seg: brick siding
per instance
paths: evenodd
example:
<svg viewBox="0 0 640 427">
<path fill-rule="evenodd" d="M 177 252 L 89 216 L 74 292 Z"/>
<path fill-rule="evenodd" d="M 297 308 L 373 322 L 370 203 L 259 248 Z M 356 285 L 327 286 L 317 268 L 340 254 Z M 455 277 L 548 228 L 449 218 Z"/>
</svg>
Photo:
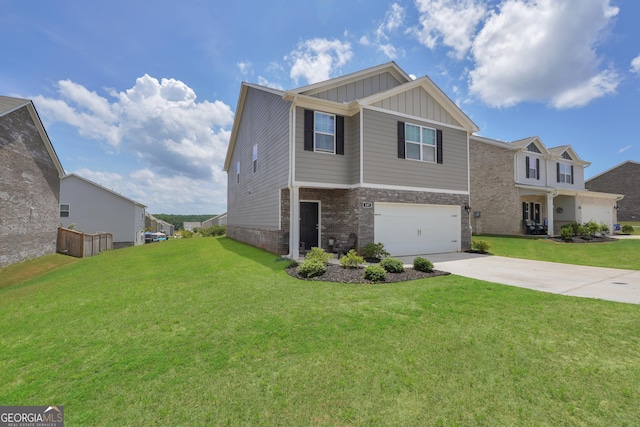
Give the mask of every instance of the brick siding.
<svg viewBox="0 0 640 427">
<path fill-rule="evenodd" d="M 605 192 L 625 195 L 624 199 L 617 202 L 618 209 L 617 214 L 618 221 L 640 221 L 640 164 L 633 162 L 627 162 L 586 182 L 585 186 L 588 190 L 600 192 Z"/>
</svg>

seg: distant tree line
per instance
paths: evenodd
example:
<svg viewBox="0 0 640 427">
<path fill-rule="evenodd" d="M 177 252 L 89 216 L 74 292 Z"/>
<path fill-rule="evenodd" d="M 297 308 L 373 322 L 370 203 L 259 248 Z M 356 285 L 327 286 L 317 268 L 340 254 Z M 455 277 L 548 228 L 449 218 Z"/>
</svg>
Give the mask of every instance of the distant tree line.
<svg viewBox="0 0 640 427">
<path fill-rule="evenodd" d="M 182 230 L 184 227 L 184 222 L 202 222 L 217 215 L 214 214 L 192 215 L 160 214 L 152 214 L 157 218 L 167 222 L 174 225 L 176 230 Z"/>
</svg>

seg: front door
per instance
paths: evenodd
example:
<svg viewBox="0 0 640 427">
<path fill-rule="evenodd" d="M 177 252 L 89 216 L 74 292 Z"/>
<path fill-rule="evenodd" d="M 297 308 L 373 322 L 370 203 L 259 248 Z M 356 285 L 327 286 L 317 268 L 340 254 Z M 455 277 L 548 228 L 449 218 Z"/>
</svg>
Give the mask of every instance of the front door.
<svg viewBox="0 0 640 427">
<path fill-rule="evenodd" d="M 300 202 L 300 249 L 305 251 L 319 246 L 318 238 L 319 230 L 319 206 L 318 202 Z"/>
</svg>

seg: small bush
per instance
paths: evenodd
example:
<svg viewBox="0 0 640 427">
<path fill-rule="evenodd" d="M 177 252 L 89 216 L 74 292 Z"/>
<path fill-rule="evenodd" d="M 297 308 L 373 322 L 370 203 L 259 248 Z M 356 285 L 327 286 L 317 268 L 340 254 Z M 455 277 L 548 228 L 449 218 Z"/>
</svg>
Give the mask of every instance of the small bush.
<svg viewBox="0 0 640 427">
<path fill-rule="evenodd" d="M 385 270 L 390 273 L 400 273 L 404 271 L 404 267 L 403 263 L 399 259 L 393 258 L 385 258 L 380 262 L 380 266 Z"/>
<path fill-rule="evenodd" d="M 560 235 L 563 240 L 571 240 L 573 236 L 573 228 L 570 226 L 563 226 L 560 231 Z"/>
<path fill-rule="evenodd" d="M 416 257 L 413 262 L 413 268 L 418 271 L 427 272 L 431 272 L 433 269 L 433 264 L 430 260 L 420 257 Z"/>
<path fill-rule="evenodd" d="M 363 257 L 358 256 L 355 250 L 351 249 L 347 254 L 340 258 L 339 262 L 342 268 L 358 268 L 364 261 Z"/>
<path fill-rule="evenodd" d="M 487 253 L 490 248 L 490 244 L 488 242 L 481 240 L 475 240 L 473 241 L 472 242 L 472 249 L 482 253 Z"/>
<path fill-rule="evenodd" d="M 374 258 L 381 259 L 389 256 L 390 255 L 384 248 L 384 244 L 380 242 L 378 243 L 370 243 L 365 246 L 361 249 L 361 253 L 364 258 L 368 258 L 372 259 Z"/>
<path fill-rule="evenodd" d="M 610 230 L 607 224 L 603 223 L 600 223 L 599 228 L 600 226 L 600 232 L 604 235 L 608 235 L 610 232 Z"/>
<path fill-rule="evenodd" d="M 566 226 L 571 228 L 572 230 L 572 235 L 580 235 L 582 226 L 576 222 L 572 222 L 574 223 L 567 224 Z"/>
<path fill-rule="evenodd" d="M 215 226 L 200 229 L 200 234 L 204 237 L 210 237 L 221 236 L 225 234 L 226 232 L 226 226 L 224 225 L 213 225 Z"/>
<path fill-rule="evenodd" d="M 301 276 L 307 278 L 319 276 L 326 272 L 326 264 L 319 260 L 313 259 L 306 259 L 296 268 L 296 272 Z"/>
<path fill-rule="evenodd" d="M 317 247 L 313 247 L 306 255 L 305 257 L 305 261 L 311 261 L 313 260 L 318 261 L 325 264 L 326 265 L 329 259 L 332 255 L 326 252 L 321 248 Z"/>
<path fill-rule="evenodd" d="M 626 224 L 621 227 L 621 232 L 627 234 L 633 234 L 634 232 L 634 227 L 630 225 Z"/>
<path fill-rule="evenodd" d="M 590 236 L 592 236 L 599 232 L 601 229 L 600 225 L 593 221 L 590 221 L 584 225 L 585 231 Z"/>
<path fill-rule="evenodd" d="M 364 270 L 364 278 L 373 282 L 378 282 L 386 280 L 386 270 L 379 265 L 369 265 Z"/>
<path fill-rule="evenodd" d="M 193 232 L 189 230 L 183 230 L 181 233 L 182 237 L 185 238 L 189 238 L 193 237 Z"/>
</svg>

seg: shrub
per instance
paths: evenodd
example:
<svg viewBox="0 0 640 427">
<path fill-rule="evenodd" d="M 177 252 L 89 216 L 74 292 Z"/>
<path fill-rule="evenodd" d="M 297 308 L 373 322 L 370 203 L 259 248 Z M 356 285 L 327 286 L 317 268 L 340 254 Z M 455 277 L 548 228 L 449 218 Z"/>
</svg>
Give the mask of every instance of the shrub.
<svg viewBox="0 0 640 427">
<path fill-rule="evenodd" d="M 472 241 L 472 249 L 477 251 L 481 253 L 487 253 L 490 248 L 490 244 L 488 242 L 481 240 L 476 240 Z"/>
<path fill-rule="evenodd" d="M 380 262 L 380 266 L 385 270 L 390 273 L 400 273 L 404 271 L 404 267 L 403 263 L 399 259 L 393 258 L 385 258 Z"/>
<path fill-rule="evenodd" d="M 189 238 L 193 237 L 193 232 L 189 230 L 183 230 L 181 233 L 183 238 Z"/>
<path fill-rule="evenodd" d="M 326 264 L 319 260 L 315 259 L 306 259 L 296 268 L 296 272 L 301 276 L 307 278 L 323 275 L 326 271 Z"/>
<path fill-rule="evenodd" d="M 381 259 L 389 256 L 390 255 L 384 248 L 384 244 L 380 242 L 378 243 L 370 243 L 365 246 L 361 249 L 361 254 L 364 256 L 362 257 L 371 259 L 376 258 Z"/>
<path fill-rule="evenodd" d="M 601 230 L 600 225 L 593 221 L 590 221 L 584 225 L 585 231 L 589 236 L 593 236 Z"/>
<path fill-rule="evenodd" d="M 364 278 L 373 282 L 378 282 L 386 280 L 386 270 L 379 265 L 369 265 L 364 270 Z"/>
<path fill-rule="evenodd" d="M 632 234 L 634 233 L 634 229 L 633 226 L 626 224 L 621 227 L 621 232 L 627 234 Z"/>
<path fill-rule="evenodd" d="M 225 234 L 226 232 L 226 226 L 224 225 L 216 225 L 209 227 L 200 229 L 200 234 L 204 237 L 221 236 Z"/>
<path fill-rule="evenodd" d="M 339 262 L 340 262 L 341 267 L 346 268 L 357 268 L 364 263 L 363 257 L 358 256 L 355 250 L 351 249 L 347 254 L 340 258 Z"/>
<path fill-rule="evenodd" d="M 571 227 L 572 231 L 572 235 L 579 235 L 581 230 L 581 225 L 575 222 L 574 222 L 567 225 L 565 226 L 570 227 Z"/>
<path fill-rule="evenodd" d="M 571 240 L 573 236 L 573 228 L 570 226 L 563 226 L 560 231 L 560 235 L 563 240 Z"/>
<path fill-rule="evenodd" d="M 430 260 L 420 257 L 416 257 L 413 262 L 413 268 L 418 271 L 429 272 L 433 271 L 433 264 Z"/>
<path fill-rule="evenodd" d="M 579 225 L 577 234 L 581 236 L 583 238 L 588 239 L 592 236 L 591 235 L 589 228 L 585 225 Z"/>
<path fill-rule="evenodd" d="M 318 261 L 326 265 L 331 255 L 323 250 L 323 249 L 318 247 L 314 247 L 305 255 L 305 261 Z"/>
<path fill-rule="evenodd" d="M 610 233 L 610 230 L 607 224 L 603 223 L 600 223 L 600 230 L 603 235 L 606 235 Z"/>
</svg>

